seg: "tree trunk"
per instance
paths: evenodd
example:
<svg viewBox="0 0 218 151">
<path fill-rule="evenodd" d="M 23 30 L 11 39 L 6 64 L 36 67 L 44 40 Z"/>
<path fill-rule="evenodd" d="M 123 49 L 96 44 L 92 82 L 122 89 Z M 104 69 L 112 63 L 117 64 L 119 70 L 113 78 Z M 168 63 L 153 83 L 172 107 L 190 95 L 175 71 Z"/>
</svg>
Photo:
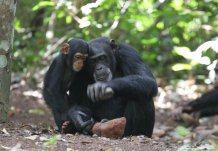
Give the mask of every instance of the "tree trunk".
<svg viewBox="0 0 218 151">
<path fill-rule="evenodd" d="M 16 8 L 16 0 L 0 0 L 0 123 L 5 122 L 6 122 L 8 118 L 9 102 L 10 87 L 11 79 L 11 61 L 12 55 L 11 53 L 13 40 L 14 34 L 14 28 L 13 23 L 14 25 L 14 19 Z"/>
</svg>

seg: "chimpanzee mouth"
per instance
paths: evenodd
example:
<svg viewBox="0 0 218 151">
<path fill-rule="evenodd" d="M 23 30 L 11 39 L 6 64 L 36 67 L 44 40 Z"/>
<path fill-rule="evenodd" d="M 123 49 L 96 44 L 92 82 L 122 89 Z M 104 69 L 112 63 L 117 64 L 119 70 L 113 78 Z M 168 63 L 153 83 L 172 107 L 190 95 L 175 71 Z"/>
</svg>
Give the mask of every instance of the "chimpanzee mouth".
<svg viewBox="0 0 218 151">
<path fill-rule="evenodd" d="M 95 81 L 106 81 L 105 78 L 106 77 L 100 77 L 95 79 L 97 80 Z"/>
<path fill-rule="evenodd" d="M 108 75 L 105 74 L 105 75 L 96 76 L 96 80 L 99 81 L 106 81 L 106 80 L 108 76 Z"/>
<path fill-rule="evenodd" d="M 107 72 L 107 73 L 99 75 L 94 74 L 94 78 L 96 82 L 99 81 L 99 82 L 103 82 L 110 81 L 112 79 L 112 75 L 111 72 Z"/>
</svg>

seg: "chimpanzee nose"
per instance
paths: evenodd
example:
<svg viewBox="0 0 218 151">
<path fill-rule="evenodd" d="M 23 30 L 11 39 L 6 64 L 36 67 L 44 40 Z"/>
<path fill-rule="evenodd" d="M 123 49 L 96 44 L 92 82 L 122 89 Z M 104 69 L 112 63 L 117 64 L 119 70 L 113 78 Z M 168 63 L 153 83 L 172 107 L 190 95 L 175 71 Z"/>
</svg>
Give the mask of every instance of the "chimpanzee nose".
<svg viewBox="0 0 218 151">
<path fill-rule="evenodd" d="M 98 71 L 102 70 L 104 68 L 101 66 L 97 66 L 96 69 Z"/>
</svg>

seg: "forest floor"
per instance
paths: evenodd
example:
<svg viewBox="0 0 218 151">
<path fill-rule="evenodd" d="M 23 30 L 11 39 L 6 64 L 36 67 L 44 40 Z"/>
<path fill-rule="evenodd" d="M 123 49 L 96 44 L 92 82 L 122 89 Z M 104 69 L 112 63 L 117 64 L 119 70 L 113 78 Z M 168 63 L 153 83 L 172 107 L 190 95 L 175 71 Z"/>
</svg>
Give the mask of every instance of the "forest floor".
<svg viewBox="0 0 218 151">
<path fill-rule="evenodd" d="M 156 108 L 156 119 L 154 133 L 151 139 L 141 136 L 137 136 L 118 139 L 110 139 L 102 137 L 92 136 L 87 136 L 79 134 L 71 135 L 60 135 L 55 130 L 56 128 L 51 113 L 44 103 L 41 94 L 41 90 L 37 89 L 33 90 L 25 84 L 21 84 L 12 88 L 11 99 L 11 106 L 9 116 L 9 123 L 0 124 L 0 151 L 6 150 L 15 151 L 39 151 L 43 150 L 54 151 L 105 151 L 155 151 L 175 150 L 184 151 L 189 150 L 193 151 L 208 150 L 218 150 L 218 116 L 213 116 L 215 117 L 201 119 L 200 124 L 196 126 L 192 125 L 190 121 L 180 122 L 176 122 L 171 116 L 172 111 L 180 104 L 177 100 L 183 99 L 177 93 L 160 93 L 155 100 Z M 168 97 L 165 96 L 165 100 L 174 100 L 174 103 L 161 101 L 164 94 L 168 95 Z M 163 92 L 163 90 L 159 91 Z"/>
</svg>

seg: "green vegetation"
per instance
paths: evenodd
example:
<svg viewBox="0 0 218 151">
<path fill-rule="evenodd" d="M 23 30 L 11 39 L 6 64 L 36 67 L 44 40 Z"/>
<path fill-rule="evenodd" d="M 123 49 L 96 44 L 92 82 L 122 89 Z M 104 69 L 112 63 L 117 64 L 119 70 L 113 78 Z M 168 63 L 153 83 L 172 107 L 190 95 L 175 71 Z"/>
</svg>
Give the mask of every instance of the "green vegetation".
<svg viewBox="0 0 218 151">
<path fill-rule="evenodd" d="M 46 1 L 36 0 L 34 1 L 19 1 L 15 21 L 15 32 L 14 55 L 13 71 L 26 71 L 32 67 L 48 66 L 48 60 L 57 53 L 62 42 L 72 37 L 82 38 L 88 41 L 99 36 L 107 36 L 121 42 L 125 42 L 131 45 L 137 49 L 145 61 L 150 65 L 156 76 L 167 80 L 172 79 L 188 78 L 192 74 L 207 77 L 206 66 L 199 64 L 200 61 L 195 58 L 196 54 L 192 53 L 202 44 L 218 36 L 218 0 L 205 0 L 201 1 L 195 0 L 114 0 L 109 1 L 105 0 L 90 1 L 86 0 L 48 0 Z M 202 55 L 207 57 L 207 65 L 217 58 L 217 53 L 210 48 Z"/>
</svg>

